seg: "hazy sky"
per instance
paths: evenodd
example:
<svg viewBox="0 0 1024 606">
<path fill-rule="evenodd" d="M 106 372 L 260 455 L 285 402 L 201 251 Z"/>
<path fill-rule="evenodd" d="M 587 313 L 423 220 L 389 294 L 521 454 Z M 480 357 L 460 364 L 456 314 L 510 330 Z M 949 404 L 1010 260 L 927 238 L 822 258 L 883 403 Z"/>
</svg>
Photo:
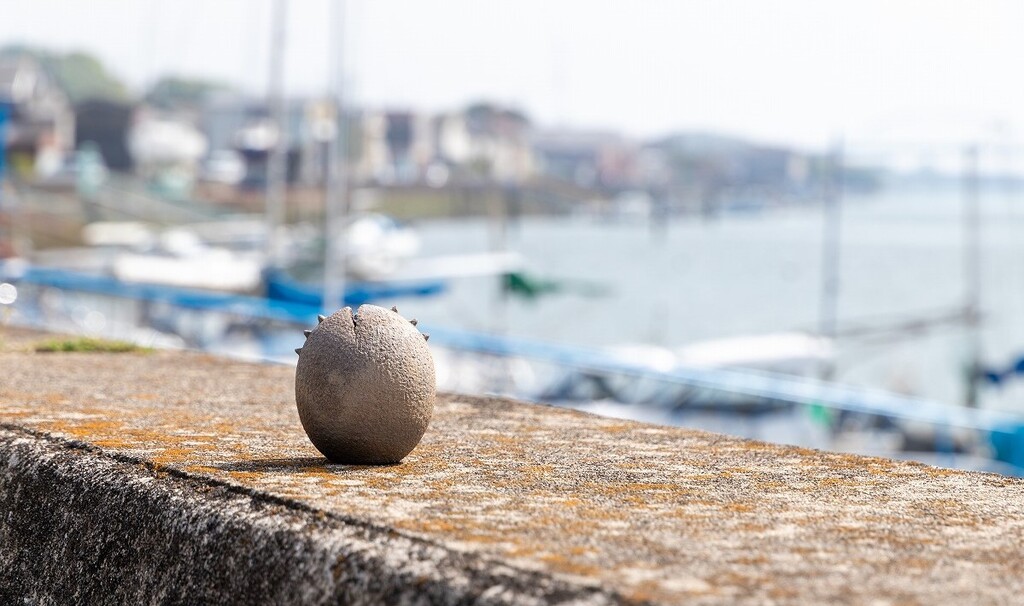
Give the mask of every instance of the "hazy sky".
<svg viewBox="0 0 1024 606">
<path fill-rule="evenodd" d="M 618 129 L 641 136 L 679 129 L 719 130 L 763 139 L 819 146 L 840 136 L 849 140 L 954 140 L 981 135 L 1017 140 L 1024 131 L 1024 2 L 1013 0 L 934 1 L 710 0 L 522 0 L 499 2 L 480 0 L 348 0 L 345 53 L 352 96 L 360 103 L 427 109 L 453 108 L 473 99 L 484 98 L 516 104 L 543 123 Z M 99 55 L 119 75 L 138 87 L 168 71 L 228 79 L 256 92 L 265 89 L 271 0 L 5 0 L 0 18 L 0 43 L 26 42 L 64 49 L 84 48 Z M 289 3 L 288 86 L 293 93 L 322 93 L 328 83 L 329 0 L 293 0 Z"/>
</svg>

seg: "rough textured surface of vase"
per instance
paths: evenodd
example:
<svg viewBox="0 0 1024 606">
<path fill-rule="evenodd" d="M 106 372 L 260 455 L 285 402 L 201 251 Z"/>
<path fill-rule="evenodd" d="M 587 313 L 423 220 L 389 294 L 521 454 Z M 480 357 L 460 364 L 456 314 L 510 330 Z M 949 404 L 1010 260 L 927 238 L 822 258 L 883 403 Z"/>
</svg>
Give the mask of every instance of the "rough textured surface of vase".
<svg viewBox="0 0 1024 606">
<path fill-rule="evenodd" d="M 300 348 L 295 380 L 296 401 L 303 428 L 316 448 L 334 463 L 383 464 L 400 462 L 418 444 L 428 425 L 433 412 L 436 390 L 434 364 L 424 335 L 415 328 L 416 320 L 405 320 L 398 312 L 371 305 L 361 305 L 354 314 L 348 306 L 325 318 L 321 315 L 319 324 L 307 333 L 306 344 Z"/>
</svg>

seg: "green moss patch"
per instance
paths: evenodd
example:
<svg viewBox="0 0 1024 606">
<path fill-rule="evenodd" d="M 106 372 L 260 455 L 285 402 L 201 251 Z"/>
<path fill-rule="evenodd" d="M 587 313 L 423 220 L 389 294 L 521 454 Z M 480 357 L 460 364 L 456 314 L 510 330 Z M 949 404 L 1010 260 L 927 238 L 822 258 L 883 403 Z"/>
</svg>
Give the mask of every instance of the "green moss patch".
<svg viewBox="0 0 1024 606">
<path fill-rule="evenodd" d="M 41 342 L 35 345 L 35 351 L 42 353 L 75 352 L 124 353 L 131 352 L 148 352 L 152 349 L 139 346 L 131 342 L 99 339 L 87 337 L 65 339 L 55 339 Z"/>
</svg>

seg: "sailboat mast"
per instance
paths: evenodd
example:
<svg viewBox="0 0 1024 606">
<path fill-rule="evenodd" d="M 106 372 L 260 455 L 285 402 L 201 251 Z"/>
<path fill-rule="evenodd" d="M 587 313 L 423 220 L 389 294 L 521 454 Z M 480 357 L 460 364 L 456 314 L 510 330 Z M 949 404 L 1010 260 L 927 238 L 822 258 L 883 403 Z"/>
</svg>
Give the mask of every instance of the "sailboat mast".
<svg viewBox="0 0 1024 606">
<path fill-rule="evenodd" d="M 325 191 L 324 262 L 324 274 L 323 309 L 327 312 L 332 312 L 344 306 L 346 241 L 345 228 L 347 216 L 347 201 L 346 124 L 343 93 L 344 85 L 344 38 L 345 0 L 334 0 L 331 6 L 329 79 L 334 110 L 335 130 L 328 149 L 328 167 Z"/>
<path fill-rule="evenodd" d="M 838 310 L 840 283 L 841 205 L 843 183 L 842 175 L 843 169 L 842 145 L 837 143 L 829 153 L 824 174 L 822 276 L 822 286 L 819 310 L 819 336 L 833 340 L 836 336 L 838 327 Z M 822 364 L 820 371 L 821 378 L 827 380 L 833 377 L 835 370 L 834 363 L 830 360 Z"/>
<path fill-rule="evenodd" d="M 980 332 L 981 276 L 980 221 L 979 194 L 979 153 L 977 145 L 971 145 L 964 150 L 963 251 L 963 261 L 965 296 L 964 311 L 967 328 L 968 351 L 965 405 L 972 408 L 978 406 L 978 380 L 981 368 L 981 337 Z"/>
<path fill-rule="evenodd" d="M 284 95 L 284 52 L 287 15 L 286 10 L 286 0 L 272 0 L 267 104 L 270 121 L 276 131 L 276 136 L 268 152 L 266 168 L 265 212 L 267 238 L 267 264 L 272 268 L 279 268 L 283 263 L 283 233 L 285 218 L 285 206 L 287 171 L 288 125 Z"/>
</svg>

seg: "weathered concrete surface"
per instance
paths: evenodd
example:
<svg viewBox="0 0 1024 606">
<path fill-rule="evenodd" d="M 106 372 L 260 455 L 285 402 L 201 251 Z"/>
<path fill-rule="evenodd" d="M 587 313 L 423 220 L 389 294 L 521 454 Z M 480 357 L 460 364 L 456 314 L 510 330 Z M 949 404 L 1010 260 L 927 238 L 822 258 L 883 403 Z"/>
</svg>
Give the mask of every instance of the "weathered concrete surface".
<svg viewBox="0 0 1024 606">
<path fill-rule="evenodd" d="M 1024 482 L 992 475 L 951 471 L 914 464 L 784 447 L 498 400 L 442 396 L 423 442 L 400 465 L 384 467 L 328 465 L 304 436 L 294 409 L 290 368 L 249 365 L 193 354 L 36 354 L 26 349 L 27 336 L 6 332 L 0 362 L 0 602 L 26 596 L 37 602 L 275 602 L 553 602 L 954 604 L 1018 602 L 1024 593 Z"/>
</svg>

